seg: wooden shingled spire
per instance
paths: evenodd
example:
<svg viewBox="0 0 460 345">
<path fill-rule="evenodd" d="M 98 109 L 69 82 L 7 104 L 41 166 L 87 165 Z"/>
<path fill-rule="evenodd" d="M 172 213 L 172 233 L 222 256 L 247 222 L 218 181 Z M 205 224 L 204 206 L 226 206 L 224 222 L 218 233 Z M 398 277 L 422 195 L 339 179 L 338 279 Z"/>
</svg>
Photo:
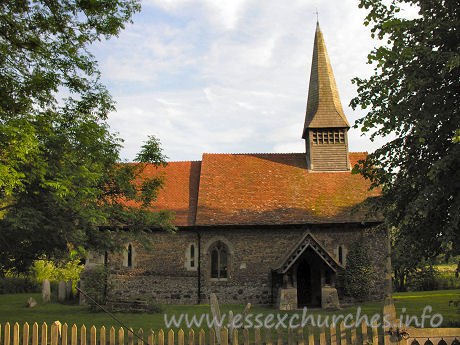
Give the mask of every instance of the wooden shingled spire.
<svg viewBox="0 0 460 345">
<path fill-rule="evenodd" d="M 343 110 L 337 88 L 331 65 L 326 48 L 323 35 L 317 22 L 315 37 L 308 94 L 305 121 L 302 138 L 306 140 L 306 149 L 308 166 L 310 170 L 325 171 L 342 171 L 349 170 L 348 147 L 347 132 L 350 127 Z"/>
</svg>

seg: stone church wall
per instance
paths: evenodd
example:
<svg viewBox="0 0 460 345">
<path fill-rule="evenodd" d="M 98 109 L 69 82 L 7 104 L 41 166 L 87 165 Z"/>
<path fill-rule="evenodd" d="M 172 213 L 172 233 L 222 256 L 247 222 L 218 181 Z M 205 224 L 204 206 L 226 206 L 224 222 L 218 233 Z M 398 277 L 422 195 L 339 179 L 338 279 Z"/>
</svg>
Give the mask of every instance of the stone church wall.
<svg viewBox="0 0 460 345">
<path fill-rule="evenodd" d="M 345 251 L 362 236 L 372 243 L 373 265 L 378 276 L 383 277 L 387 247 L 385 234 L 373 234 L 359 224 L 353 225 L 281 227 L 277 228 L 210 228 L 191 231 L 182 228 L 175 234 L 156 232 L 152 234 L 154 245 L 152 252 L 145 250 L 137 243 L 133 243 L 135 250 L 132 268 L 126 267 L 126 258 L 121 254 L 110 256 L 108 264 L 117 285 L 116 295 L 130 296 L 141 295 L 151 296 L 158 302 L 168 304 L 198 304 L 198 265 L 192 268 L 187 265 L 189 258 L 186 253 L 191 243 L 195 245 L 197 251 L 200 243 L 200 303 L 207 303 L 211 292 L 215 292 L 222 303 L 238 303 L 269 304 L 276 303 L 278 289 L 281 281 L 273 281 L 272 268 L 277 264 L 281 257 L 295 245 L 306 232 L 310 231 L 329 252 L 336 255 L 338 245 L 342 245 Z M 229 263 L 228 278 L 224 280 L 211 279 L 209 248 L 217 241 L 225 243 L 229 250 Z M 383 298 L 384 294 L 384 278 L 372 287 L 371 299 Z M 339 296 L 343 296 L 343 277 L 337 277 Z"/>
</svg>

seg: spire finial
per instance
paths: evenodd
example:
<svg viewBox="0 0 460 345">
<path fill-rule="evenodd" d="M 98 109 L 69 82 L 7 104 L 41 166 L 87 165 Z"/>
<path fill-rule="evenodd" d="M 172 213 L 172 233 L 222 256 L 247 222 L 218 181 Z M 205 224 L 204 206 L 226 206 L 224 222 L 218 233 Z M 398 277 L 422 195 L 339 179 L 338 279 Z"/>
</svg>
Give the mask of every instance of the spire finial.
<svg viewBox="0 0 460 345">
<path fill-rule="evenodd" d="M 317 20 L 317 25 L 319 22 L 319 13 L 317 7 L 315 7 L 315 10 L 314 14 L 316 14 Z"/>
</svg>

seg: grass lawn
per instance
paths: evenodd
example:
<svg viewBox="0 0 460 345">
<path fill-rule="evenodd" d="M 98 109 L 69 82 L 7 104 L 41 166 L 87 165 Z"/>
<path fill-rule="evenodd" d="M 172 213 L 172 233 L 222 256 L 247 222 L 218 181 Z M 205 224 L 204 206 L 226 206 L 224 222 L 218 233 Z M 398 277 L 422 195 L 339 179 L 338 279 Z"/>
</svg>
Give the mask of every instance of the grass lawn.
<svg viewBox="0 0 460 345">
<path fill-rule="evenodd" d="M 114 325 L 117 330 L 120 326 L 110 316 L 104 313 L 91 313 L 86 306 L 65 305 L 56 303 L 41 304 L 41 294 L 9 294 L 0 296 L 0 324 L 17 322 L 21 325 L 27 322 L 31 325 L 35 322 L 40 324 L 46 321 L 48 325 L 57 320 L 70 325 L 76 324 L 79 328 L 84 323 L 89 331 L 89 327 L 94 325 L 98 328 L 103 325 L 109 328 Z M 452 326 L 452 322 L 456 322 L 456 327 L 460 326 L 458 322 L 460 315 L 457 308 L 449 307 L 449 301 L 460 298 L 460 290 L 444 290 L 440 291 L 397 293 L 393 295 L 398 316 L 401 312 L 402 308 L 406 308 L 405 315 L 413 315 L 420 316 L 425 306 L 429 305 L 434 309 L 430 314 L 440 313 L 444 317 L 443 327 Z M 166 329 L 163 312 L 159 314 L 116 314 L 116 317 L 123 321 L 127 326 L 136 330 L 140 328 L 147 330 L 151 328 L 156 331 L 162 328 Z M 187 306 L 171 305 L 173 306 L 165 306 L 165 314 L 178 316 L 182 313 L 199 316 L 206 313 L 210 313 L 209 305 Z M 319 314 L 323 317 L 341 314 L 345 315 L 351 313 L 355 319 L 357 305 L 340 311 L 326 312 L 319 310 L 309 310 L 307 315 L 312 314 L 316 321 Z M 302 311 L 281 312 L 273 308 L 257 306 L 252 306 L 251 314 L 261 313 L 265 316 L 271 313 L 288 314 L 287 321 L 295 313 L 299 314 L 302 320 Z M 362 310 L 361 315 L 366 314 L 370 317 L 381 311 L 381 303 L 373 302 L 359 304 Z M 227 313 L 230 309 L 235 313 L 242 313 L 244 305 L 221 305 L 222 314 Z M 35 308 L 25 308 L 26 301 L 32 295 L 39 303 Z M 181 326 L 184 330 L 188 328 L 184 322 Z M 275 314 L 274 322 L 278 322 Z M 176 330 L 176 327 L 171 327 Z"/>
</svg>

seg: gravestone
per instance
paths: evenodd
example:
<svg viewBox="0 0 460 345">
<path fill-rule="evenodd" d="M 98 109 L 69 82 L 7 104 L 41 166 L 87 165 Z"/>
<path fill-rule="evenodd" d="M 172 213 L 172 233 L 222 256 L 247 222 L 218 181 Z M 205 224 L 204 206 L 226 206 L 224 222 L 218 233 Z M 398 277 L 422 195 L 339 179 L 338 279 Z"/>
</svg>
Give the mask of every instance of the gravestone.
<svg viewBox="0 0 460 345">
<path fill-rule="evenodd" d="M 44 303 L 46 303 L 50 301 L 50 284 L 48 279 L 44 279 L 42 285 L 42 299 Z"/>
<path fill-rule="evenodd" d="M 244 310 L 242 315 L 243 325 L 243 330 L 244 328 L 244 321 L 251 307 L 251 303 L 248 303 L 246 306 L 245 310 Z"/>
<path fill-rule="evenodd" d="M 31 308 L 36 306 L 37 304 L 36 300 L 32 297 L 29 297 L 28 301 L 27 302 L 27 307 L 30 307 Z"/>
<path fill-rule="evenodd" d="M 229 334 L 229 343 L 232 344 L 233 337 L 234 321 L 233 313 L 230 309 L 228 316 L 229 315 L 228 319 L 229 329 L 228 328 Z"/>
<path fill-rule="evenodd" d="M 61 280 L 59 283 L 58 288 L 58 301 L 63 302 L 61 301 L 65 301 L 66 297 L 66 284 L 65 282 Z"/>
<path fill-rule="evenodd" d="M 72 281 L 70 280 L 68 280 L 66 284 L 66 298 L 67 300 L 71 300 L 73 297 Z"/>
<path fill-rule="evenodd" d="M 216 335 L 217 341 L 220 345 L 221 343 L 221 337 L 220 339 L 221 327 L 218 326 L 221 322 L 221 315 L 217 298 L 215 294 L 216 293 L 211 293 L 210 296 L 210 303 L 212 315 L 214 323 L 214 327 Z"/>
</svg>

